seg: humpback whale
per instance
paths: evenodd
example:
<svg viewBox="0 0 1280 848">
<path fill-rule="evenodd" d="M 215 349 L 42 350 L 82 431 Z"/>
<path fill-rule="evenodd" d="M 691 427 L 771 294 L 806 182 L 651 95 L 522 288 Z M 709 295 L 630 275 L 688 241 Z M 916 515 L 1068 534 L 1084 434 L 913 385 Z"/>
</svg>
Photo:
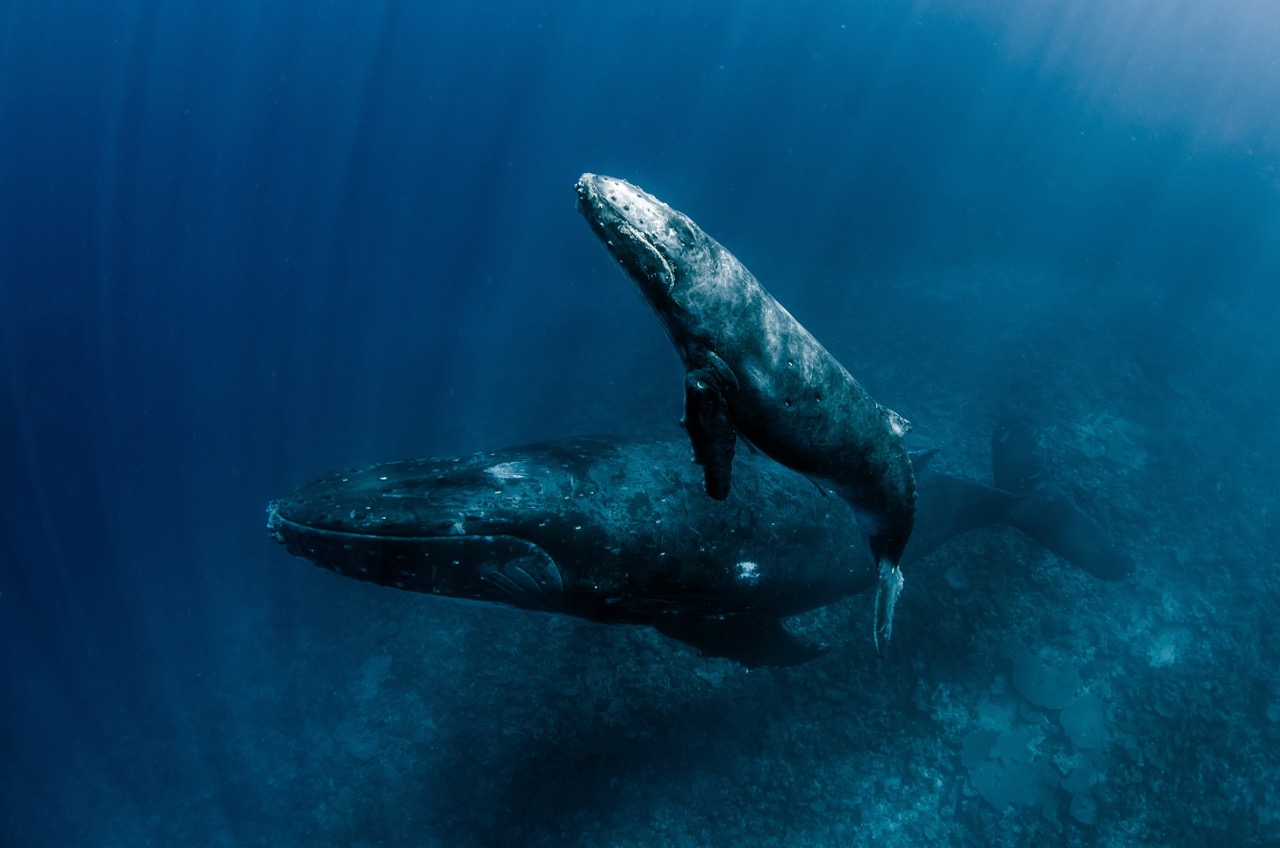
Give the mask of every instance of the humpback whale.
<svg viewBox="0 0 1280 848">
<path fill-rule="evenodd" d="M 911 534 L 916 508 L 916 487 L 905 441 L 909 422 L 874 400 L 851 375 L 788 311 L 779 304 L 735 257 L 685 215 L 624 180 L 587 173 L 577 181 L 578 208 L 625 274 L 634 281 L 672 340 L 686 368 L 684 426 L 692 442 L 695 459 L 704 469 L 707 493 L 715 499 L 728 497 L 737 434 L 777 461 L 835 490 L 848 502 L 868 541 L 879 575 L 874 633 L 880 651 L 891 636 L 892 610 L 903 581 L 898 566 Z"/>
<path fill-rule="evenodd" d="M 269 504 L 268 531 L 293 554 L 345 576 L 410 591 L 571 615 L 601 623 L 644 625 L 697 648 L 703 655 L 729 658 L 749 667 L 799 664 L 820 655 L 826 648 L 800 639 L 783 625 L 782 619 L 870 589 L 879 579 L 847 504 L 763 456 L 745 455 L 738 459 L 738 484 L 721 502 L 702 495 L 698 471 L 679 442 L 583 437 L 448 459 L 393 462 L 326 475 Z M 912 563 L 960 533 L 990 524 L 1010 524 L 1037 535 L 1053 524 L 1060 513 L 1043 514 L 1034 496 L 1008 492 L 932 470 L 928 455 L 916 456 L 919 496 L 917 528 L 901 559 Z M 1064 546 L 1073 558 L 1106 552 L 1087 531 L 1092 545 Z M 996 455 L 1021 451 L 1020 441 L 995 441 Z M 1070 515 L 1067 527 L 1054 531 L 1064 538 L 1080 530 Z M 1072 559 L 1079 567 L 1098 571 L 1093 560 Z"/>
</svg>

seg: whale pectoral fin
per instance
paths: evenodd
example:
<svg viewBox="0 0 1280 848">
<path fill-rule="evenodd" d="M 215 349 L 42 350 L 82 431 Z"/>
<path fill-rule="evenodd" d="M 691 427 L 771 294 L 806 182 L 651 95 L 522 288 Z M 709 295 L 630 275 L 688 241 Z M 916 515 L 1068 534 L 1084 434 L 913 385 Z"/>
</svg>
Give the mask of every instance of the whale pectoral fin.
<svg viewBox="0 0 1280 848">
<path fill-rule="evenodd" d="M 887 655 L 888 646 L 892 635 L 892 626 L 895 607 L 903 587 L 904 579 L 900 568 L 885 560 L 881 560 L 878 565 L 878 579 L 875 600 L 873 630 L 874 641 L 878 656 L 883 660 Z"/>
<path fill-rule="evenodd" d="M 685 406 L 684 417 L 681 423 L 690 437 L 696 462 L 703 468 L 707 493 L 714 499 L 723 500 L 728 496 L 737 435 L 730 416 L 727 402 L 717 385 L 714 374 L 708 370 L 697 369 L 687 372 L 685 380 Z"/>
<path fill-rule="evenodd" d="M 809 642 L 788 631 L 777 618 L 761 614 L 745 613 L 725 616 L 668 616 L 659 619 L 655 625 L 659 633 L 697 648 L 702 656 L 727 658 L 749 668 L 798 665 L 825 654 L 829 646 Z"/>
</svg>

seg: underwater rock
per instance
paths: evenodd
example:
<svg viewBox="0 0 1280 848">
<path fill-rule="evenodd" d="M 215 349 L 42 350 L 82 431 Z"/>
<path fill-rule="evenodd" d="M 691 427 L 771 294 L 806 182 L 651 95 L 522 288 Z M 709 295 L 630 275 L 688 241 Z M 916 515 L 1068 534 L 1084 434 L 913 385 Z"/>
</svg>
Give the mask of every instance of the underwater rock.
<svg viewBox="0 0 1280 848">
<path fill-rule="evenodd" d="M 1000 761 L 1002 765 L 1009 766 L 1027 762 L 1032 754 L 1029 748 L 1032 738 L 1031 734 L 1024 731 L 1010 730 L 1000 733 L 995 744 L 992 749 L 991 756 Z"/>
<path fill-rule="evenodd" d="M 968 768 L 972 787 L 995 809 L 1002 812 L 1011 806 L 1037 805 L 1047 810 L 1053 806 L 1056 777 L 1046 763 L 1037 760 L 1030 746 L 1032 733 L 1021 730 L 998 731 L 981 729 L 969 733 L 964 740 L 960 761 Z"/>
<path fill-rule="evenodd" d="M 1019 717 L 1025 722 L 1030 725 L 1038 725 L 1045 720 L 1046 714 L 1037 707 L 1024 699 L 1019 705 L 1018 710 Z"/>
<path fill-rule="evenodd" d="M 1105 718 L 1102 704 L 1098 698 L 1090 692 L 1085 692 L 1066 705 L 1061 712 L 1060 719 L 1064 730 L 1073 744 L 1081 750 L 1097 749 L 1103 746 L 1106 737 Z"/>
<path fill-rule="evenodd" d="M 1097 814 L 1097 802 L 1090 795 L 1080 794 L 1073 797 L 1069 810 L 1072 817 L 1082 825 L 1092 825 L 1096 822 Z"/>
<path fill-rule="evenodd" d="M 346 719 L 338 724 L 334 731 L 334 739 L 341 744 L 351 756 L 361 761 L 367 761 L 376 755 L 380 749 L 382 742 L 381 736 L 373 730 L 364 726 L 355 719 Z"/>
<path fill-rule="evenodd" d="M 1072 795 L 1077 795 L 1089 792 L 1102 778 L 1107 762 L 1105 756 L 1096 751 L 1076 754 L 1071 760 L 1070 771 L 1061 781 L 1061 788 Z"/>
<path fill-rule="evenodd" d="M 949 567 L 945 572 L 945 577 L 948 584 L 951 588 L 959 591 L 966 590 L 970 587 L 970 583 L 962 567 L 958 565 Z"/>
<path fill-rule="evenodd" d="M 1032 703 L 1046 709 L 1060 710 L 1069 703 L 1082 685 L 1077 671 L 1073 668 L 1059 668 L 1048 665 L 1025 649 L 1020 648 L 1013 652 L 1013 682 L 1015 689 Z"/>
<path fill-rule="evenodd" d="M 1162 668 L 1171 666 L 1178 662 L 1191 640 L 1190 634 L 1185 629 L 1176 629 L 1164 632 L 1155 637 L 1147 652 L 1148 664 L 1153 668 Z"/>
<path fill-rule="evenodd" d="M 968 769 L 973 769 L 984 763 L 990 758 L 992 749 L 997 741 L 999 735 L 996 731 L 988 730 L 977 730 L 970 733 L 965 737 L 961 757 L 962 764 Z"/>
<path fill-rule="evenodd" d="M 1100 413 L 1076 426 L 1079 449 L 1082 454 L 1090 459 L 1106 459 L 1128 469 L 1136 470 L 1145 466 L 1148 454 L 1140 445 L 1146 434 L 1142 427 L 1117 416 L 1107 413 Z"/>
<path fill-rule="evenodd" d="M 360 679 L 353 686 L 353 693 L 358 700 L 369 701 L 377 698 L 380 688 L 387 678 L 392 661 L 392 657 L 386 653 L 369 658 L 362 666 Z"/>
<path fill-rule="evenodd" d="M 970 771 L 971 782 L 980 795 L 995 809 L 1002 812 L 1011 806 L 1048 806 L 1054 803 L 1054 781 L 1051 773 L 1038 764 L 1027 762 L 1004 766 L 989 760 Z"/>
</svg>

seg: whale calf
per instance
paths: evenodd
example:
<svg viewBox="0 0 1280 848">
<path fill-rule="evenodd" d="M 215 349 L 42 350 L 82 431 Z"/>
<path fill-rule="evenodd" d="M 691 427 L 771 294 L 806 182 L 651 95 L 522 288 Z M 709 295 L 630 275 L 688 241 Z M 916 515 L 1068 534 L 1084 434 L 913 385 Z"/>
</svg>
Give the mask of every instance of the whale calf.
<svg viewBox="0 0 1280 848">
<path fill-rule="evenodd" d="M 872 588 L 879 579 L 846 503 L 766 458 L 749 454 L 738 459 L 739 485 L 721 502 L 706 497 L 685 446 L 677 442 L 588 436 L 447 459 L 393 462 L 326 475 L 269 505 L 268 530 L 291 553 L 345 576 L 410 591 L 570 615 L 601 623 L 643 625 L 696 647 L 703 655 L 729 658 L 749 667 L 799 664 L 822 654 L 824 647 L 796 637 L 781 620 Z M 918 527 L 903 555 L 904 564 L 919 559 L 962 532 L 993 524 L 1008 524 L 1041 533 L 1057 519 L 1032 498 L 938 472 L 920 456 Z M 1086 559 L 1074 563 L 1094 572 L 1096 564 Z M 996 453 L 1017 447 L 996 441 Z M 1089 556 L 1089 550 L 1077 545 L 1071 554 Z"/>
<path fill-rule="evenodd" d="M 901 589 L 900 559 L 910 538 L 916 509 L 916 486 L 904 438 L 910 426 L 901 416 L 876 402 L 851 375 L 791 314 L 779 304 L 735 257 L 685 215 L 624 180 L 587 173 L 576 182 L 579 210 L 625 274 L 636 284 L 672 340 L 686 368 L 684 426 L 692 442 L 695 458 L 704 470 L 707 493 L 720 500 L 728 496 L 737 434 L 782 464 L 832 488 L 848 502 L 868 541 L 879 575 L 874 634 L 881 651 L 891 634 L 893 605 Z"/>
</svg>

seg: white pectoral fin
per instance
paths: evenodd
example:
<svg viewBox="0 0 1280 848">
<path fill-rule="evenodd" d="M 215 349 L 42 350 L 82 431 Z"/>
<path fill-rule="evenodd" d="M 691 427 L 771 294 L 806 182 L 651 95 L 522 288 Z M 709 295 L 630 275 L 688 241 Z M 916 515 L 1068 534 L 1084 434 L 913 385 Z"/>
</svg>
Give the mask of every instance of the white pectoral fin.
<svg viewBox="0 0 1280 848">
<path fill-rule="evenodd" d="M 875 602 L 874 627 L 874 637 L 877 653 L 881 658 L 885 658 L 892 633 L 892 625 L 895 606 L 904 584 L 904 579 L 901 569 L 882 559 L 879 563 L 879 570 Z"/>
</svg>

